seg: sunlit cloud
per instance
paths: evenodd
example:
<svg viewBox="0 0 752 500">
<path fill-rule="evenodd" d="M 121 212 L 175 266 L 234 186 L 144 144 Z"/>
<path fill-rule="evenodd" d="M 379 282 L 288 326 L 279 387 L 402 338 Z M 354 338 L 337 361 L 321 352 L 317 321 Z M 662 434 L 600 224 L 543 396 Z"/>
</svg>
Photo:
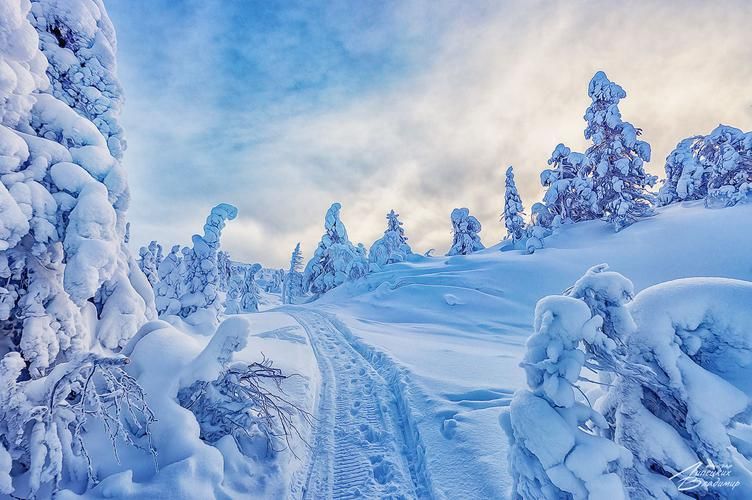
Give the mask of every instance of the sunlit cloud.
<svg viewBox="0 0 752 500">
<path fill-rule="evenodd" d="M 239 206 L 239 219 L 230 223 L 223 245 L 237 259 L 282 267 L 297 240 L 310 256 L 320 236 L 325 210 L 334 200 L 343 203 L 342 215 L 353 240 L 368 245 L 384 231 L 384 214 L 392 208 L 401 213 L 413 249 L 445 251 L 450 243 L 448 214 L 455 206 L 466 206 L 482 221 L 484 243 L 493 244 L 502 237 L 503 170 L 512 163 L 526 208 L 542 196 L 538 177 L 555 145 L 561 141 L 578 150 L 587 147 L 583 135 L 587 82 L 600 68 L 629 93 L 621 107 L 624 118 L 642 129 L 654 152 L 649 170 L 662 175 L 664 158 L 681 137 L 709 131 L 721 122 L 752 130 L 752 65 L 751 4 L 747 2 L 392 2 L 341 2 L 313 8 L 290 3 L 244 2 L 162 2 L 111 0 L 107 3 L 119 34 L 120 72 L 128 99 L 123 119 L 130 140 L 126 158 L 133 195 L 131 213 L 134 241 L 189 242 L 213 204 L 224 201 Z"/>
</svg>

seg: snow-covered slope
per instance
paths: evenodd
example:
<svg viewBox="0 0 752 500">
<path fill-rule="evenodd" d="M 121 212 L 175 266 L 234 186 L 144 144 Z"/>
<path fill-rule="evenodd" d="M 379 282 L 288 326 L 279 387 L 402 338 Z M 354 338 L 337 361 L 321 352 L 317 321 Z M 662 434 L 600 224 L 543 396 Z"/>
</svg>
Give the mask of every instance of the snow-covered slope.
<svg viewBox="0 0 752 500">
<path fill-rule="evenodd" d="M 409 262 L 392 265 L 364 280 L 339 287 L 308 306 L 323 314 L 390 385 L 396 404 L 392 407 L 412 448 L 406 456 L 425 490 L 440 498 L 499 498 L 507 495 L 511 482 L 507 468 L 507 439 L 499 424 L 499 415 L 509 404 L 513 391 L 524 386 L 524 372 L 519 366 L 526 338 L 531 334 L 535 303 L 545 295 L 563 293 L 590 267 L 604 262 L 633 281 L 637 291 L 658 283 L 683 277 L 712 276 L 752 280 L 751 234 L 752 206 L 740 206 L 719 210 L 706 209 L 699 202 L 661 208 L 658 214 L 617 233 L 599 220 L 564 227 L 558 234 L 546 239 L 546 247 L 530 256 L 519 251 L 500 252 L 497 246 L 469 256 L 442 258 L 415 257 Z"/>
</svg>

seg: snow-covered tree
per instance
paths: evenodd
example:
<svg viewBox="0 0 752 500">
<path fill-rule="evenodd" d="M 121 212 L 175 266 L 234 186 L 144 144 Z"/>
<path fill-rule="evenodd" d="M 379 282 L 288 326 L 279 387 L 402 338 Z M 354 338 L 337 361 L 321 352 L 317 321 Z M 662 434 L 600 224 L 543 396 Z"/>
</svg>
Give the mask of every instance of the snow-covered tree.
<svg viewBox="0 0 752 500">
<path fill-rule="evenodd" d="M 155 241 L 151 241 L 147 247 L 141 247 L 139 250 L 139 258 L 138 263 L 139 267 L 146 277 L 154 289 L 159 281 L 158 269 L 163 259 L 162 254 L 162 246 Z"/>
<path fill-rule="evenodd" d="M 225 293 L 228 289 L 229 283 L 229 279 L 232 273 L 230 257 L 228 253 L 224 251 L 220 250 L 217 254 L 217 265 L 219 280 L 219 289 Z"/>
<path fill-rule="evenodd" d="M 392 210 L 386 215 L 387 223 L 387 227 L 382 237 L 374 242 L 369 252 L 369 259 L 371 263 L 378 267 L 389 264 L 403 261 L 413 253 L 404 234 L 403 224 L 399 219 L 399 214 Z"/>
<path fill-rule="evenodd" d="M 219 317 L 219 313 L 224 310 L 224 293 L 220 289 L 220 279 L 217 259 L 217 255 L 220 245 L 221 232 L 225 225 L 225 221 L 235 219 L 238 210 L 233 206 L 225 203 L 221 203 L 212 209 L 205 223 L 203 236 L 197 234 L 192 237 L 193 247 L 189 249 L 184 249 L 181 270 L 182 284 L 180 292 L 180 299 L 181 307 L 179 315 L 195 323 L 216 323 Z"/>
<path fill-rule="evenodd" d="M 695 136 L 682 140 L 668 156 L 665 164 L 666 178 L 659 194 L 660 202 L 665 205 L 673 202 L 705 199 L 707 206 L 730 206 L 740 202 L 749 200 L 752 195 L 752 132 L 745 133 L 736 128 L 724 125 L 720 125 L 706 136 Z"/>
<path fill-rule="evenodd" d="M 240 298 L 240 308 L 242 312 L 258 312 L 260 297 L 260 291 L 256 279 L 257 274 L 263 267 L 257 263 L 250 265 L 244 266 L 244 279 L 241 297 Z"/>
<path fill-rule="evenodd" d="M 461 255 L 466 255 L 485 248 L 481 242 L 479 235 L 482 226 L 476 217 L 469 215 L 468 208 L 455 208 L 451 213 L 451 219 L 453 235 L 453 240 L 452 245 L 446 256 Z"/>
<path fill-rule="evenodd" d="M 157 311 L 159 315 L 178 314 L 180 311 L 180 298 L 182 278 L 180 273 L 183 260 L 183 256 L 180 250 L 180 245 L 174 245 L 167 256 L 160 264 L 158 269 L 159 281 L 155 289 L 156 296 Z"/>
<path fill-rule="evenodd" d="M 583 499 L 597 487 L 596 499 L 616 497 L 663 499 L 696 498 L 747 498 L 751 493 L 749 461 L 750 439 L 737 433 L 738 425 L 749 423 L 752 401 L 738 382 L 749 377 L 748 357 L 752 352 L 748 329 L 752 314 L 746 305 L 752 298 L 752 283 L 718 278 L 684 279 L 657 285 L 635 295 L 631 281 L 603 265 L 592 268 L 562 297 L 546 297 L 536 307 L 536 333 L 530 338 L 524 364 L 531 390 L 518 392 L 513 401 L 507 427 L 513 439 L 510 456 L 516 494 L 525 498 L 554 498 L 565 493 Z M 560 423 L 552 411 L 565 416 L 561 408 L 583 407 L 582 414 L 589 414 L 593 424 L 584 427 L 579 420 L 566 418 Z M 592 476 L 605 467 L 609 474 L 608 482 Z M 731 488 L 711 484 L 715 478 L 738 486 Z M 577 443 L 586 444 L 588 453 L 576 454 Z M 582 376 L 581 368 L 586 367 L 595 375 Z M 573 441 L 568 438 L 578 422 Z M 560 335 L 559 331 L 581 333 Z M 602 444 L 606 439 L 615 449 Z"/>
<path fill-rule="evenodd" d="M 637 139 L 641 132 L 630 123 L 623 121 L 618 106 L 620 100 L 626 97 L 626 92 L 617 84 L 610 81 L 603 71 L 598 71 L 589 82 L 588 94 L 592 101 L 585 114 L 584 118 L 587 122 L 585 137 L 593 142 L 586 152 L 587 159 L 593 169 L 592 188 L 596 196 L 597 215 L 611 223 L 617 231 L 633 223 L 639 218 L 651 215 L 654 195 L 648 190 L 656 182 L 656 177 L 645 172 L 644 163 L 650 160 L 651 151 L 649 143 Z"/>
<path fill-rule="evenodd" d="M 128 359 L 116 354 L 146 321 L 155 317 L 153 292 L 126 245 L 126 213 L 129 197 L 126 175 L 119 161 L 123 148 L 118 118 L 121 95 L 115 76 L 114 35 L 102 3 L 94 0 L 40 1 L 13 0 L 0 2 L 0 278 L 0 493 L 23 498 L 53 496 L 63 483 L 81 492 L 96 479 L 82 435 L 105 423 L 105 436 L 147 448 L 148 423 L 153 420 L 140 387 L 123 369 Z M 97 100 L 96 81 L 111 94 L 107 100 Z M 96 115 L 86 112 L 81 95 L 96 105 Z M 117 133 L 103 133 L 106 120 Z"/>
<path fill-rule="evenodd" d="M 303 255 L 300 246 L 300 242 L 298 242 L 291 255 L 290 264 L 289 268 L 283 280 L 282 298 L 283 304 L 294 304 L 296 298 L 303 295 L 303 276 L 301 272 L 303 261 Z"/>
<path fill-rule="evenodd" d="M 246 265 L 248 264 L 233 264 L 231 274 L 229 279 L 227 297 L 225 303 L 225 314 L 235 314 L 251 312 L 257 312 L 259 304 L 260 292 L 256 279 L 256 275 L 261 268 L 261 264 Z"/>
<path fill-rule="evenodd" d="M 593 189 L 593 169 L 587 156 L 580 153 L 574 152 L 562 144 L 558 144 L 554 150 L 548 162 L 551 168 L 544 170 L 540 177 L 542 186 L 547 188 L 542 203 L 545 209 L 537 212 L 537 223 L 547 228 L 551 228 L 561 224 L 573 223 L 597 218 L 600 212 L 597 196 Z"/>
<path fill-rule="evenodd" d="M 515 183 L 513 167 L 509 166 L 506 171 L 505 184 L 505 193 L 504 210 L 501 216 L 507 232 L 507 236 L 513 243 L 523 239 L 527 231 L 523 217 L 524 213 L 524 208 Z"/>
<path fill-rule="evenodd" d="M 303 278 L 304 290 L 317 294 L 321 294 L 347 281 L 357 279 L 364 276 L 368 273 L 369 266 L 363 250 L 355 246 L 349 241 L 346 229 L 340 218 L 341 204 L 333 203 L 326 213 L 325 222 L 325 232 L 313 256 L 306 266 Z"/>
<path fill-rule="evenodd" d="M 575 393 L 583 368 L 595 361 L 583 344 L 590 343 L 606 350 L 614 350 L 617 345 L 600 331 L 601 317 L 592 317 L 586 303 L 571 297 L 550 296 L 540 300 L 536 306 L 534 332 L 527 342 L 527 349 L 522 364 L 526 372 L 528 388 L 516 392 L 512 401 L 508 420 L 505 425 L 512 439 L 509 455 L 510 467 L 514 481 L 513 497 L 523 499 L 593 499 L 597 498 L 626 499 L 626 493 L 619 476 L 614 472 L 631 465 L 631 456 L 627 450 L 598 433 L 608 429 L 608 423 L 604 417 L 592 408 Z"/>
<path fill-rule="evenodd" d="M 45 76 L 49 66 L 39 49 L 39 36 L 27 19 L 28 2 L 4 2 L 0 23 L 6 42 L 0 43 L 0 64 L 5 70 L 0 92 L 0 171 L 2 178 L 0 189 L 0 276 L 3 280 L 0 296 L 0 317 L 4 350 L 20 350 L 34 378 L 45 374 L 60 356 L 83 349 L 84 339 L 93 339 L 108 348 L 117 349 L 154 313 L 152 292 L 125 245 L 125 214 L 128 198 L 127 182 L 121 165 L 109 152 L 106 140 L 92 122 L 52 94 L 57 83 Z M 71 33 L 79 43 L 92 43 L 101 35 L 101 21 L 107 16 L 95 3 L 82 0 L 73 3 L 88 6 L 79 25 Z M 98 50 L 104 61 L 90 70 L 114 73 L 113 62 L 104 55 L 112 49 L 104 37 Z M 53 2 L 34 5 L 35 12 L 52 15 L 65 7 Z M 97 322 L 83 322 L 82 314 L 90 309 Z"/>
</svg>

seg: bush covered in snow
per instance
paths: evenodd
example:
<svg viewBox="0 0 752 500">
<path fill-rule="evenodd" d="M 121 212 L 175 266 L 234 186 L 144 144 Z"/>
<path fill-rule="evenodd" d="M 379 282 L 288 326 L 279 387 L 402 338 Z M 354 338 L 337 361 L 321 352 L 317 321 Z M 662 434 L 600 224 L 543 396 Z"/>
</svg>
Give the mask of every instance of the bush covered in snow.
<svg viewBox="0 0 752 500">
<path fill-rule="evenodd" d="M 341 205 L 335 202 L 327 211 L 325 219 L 325 232 L 313 256 L 306 266 L 303 277 L 304 290 L 317 294 L 321 294 L 347 281 L 360 278 L 368 274 L 369 266 L 364 249 L 356 247 L 349 241 L 346 229 L 340 218 Z"/>
<path fill-rule="evenodd" d="M 660 202 L 665 205 L 675 202 L 704 199 L 707 206 L 730 206 L 740 202 L 749 200 L 752 195 L 752 132 L 745 133 L 736 128 L 724 125 L 720 125 L 706 136 L 695 136 L 682 140 L 668 156 L 665 165 L 666 179 L 659 193 Z"/>
<path fill-rule="evenodd" d="M 481 242 L 479 234 L 482 226 L 476 217 L 469 215 L 468 208 L 455 208 L 451 213 L 450 220 L 451 218 L 453 238 L 452 245 L 447 254 L 448 256 L 459 255 L 466 255 L 485 248 Z"/>
<path fill-rule="evenodd" d="M 543 298 L 536 308 L 535 333 L 529 340 L 523 362 L 530 390 L 519 391 L 512 402 L 508 430 L 513 440 L 509 458 L 515 482 L 515 495 L 524 498 L 686 498 L 748 498 L 752 492 L 749 439 L 743 431 L 752 414 L 749 379 L 752 367 L 752 312 L 746 305 L 752 302 L 752 283 L 718 278 L 683 279 L 654 286 L 634 295 L 633 284 L 621 275 L 607 270 L 607 266 L 597 266 L 586 273 L 564 296 Z M 716 471 L 715 477 L 702 476 L 702 471 Z"/>
<path fill-rule="evenodd" d="M 386 215 L 387 223 L 387 227 L 382 237 L 373 243 L 369 252 L 369 261 L 373 264 L 378 267 L 393 263 L 404 261 L 408 255 L 413 254 L 404 234 L 403 224 L 399 219 L 399 215 L 392 210 Z"/>
</svg>

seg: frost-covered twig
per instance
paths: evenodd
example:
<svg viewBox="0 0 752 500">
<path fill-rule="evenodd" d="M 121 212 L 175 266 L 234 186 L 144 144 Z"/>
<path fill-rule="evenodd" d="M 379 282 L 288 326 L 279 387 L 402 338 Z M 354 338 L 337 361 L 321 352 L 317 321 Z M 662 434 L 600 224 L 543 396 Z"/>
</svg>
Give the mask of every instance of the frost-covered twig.
<svg viewBox="0 0 752 500">
<path fill-rule="evenodd" d="M 286 446 L 297 459 L 290 439 L 295 436 L 308 445 L 294 421 L 295 415 L 299 415 L 304 421 L 311 423 L 313 419 L 312 415 L 298 405 L 287 398 L 282 387 L 282 382 L 295 375 L 284 374 L 280 369 L 273 367 L 273 362 L 265 357 L 261 361 L 249 364 L 239 363 L 224 367 L 217 378 L 210 382 L 199 380 L 179 391 L 178 398 L 181 405 L 195 414 L 201 428 L 201 439 L 213 444 L 226 435 L 232 436 L 241 451 L 245 449 L 244 437 L 251 441 L 260 436 L 265 442 L 267 452 L 277 453 L 285 449 L 275 447 L 274 442 L 284 438 Z M 273 390 L 268 387 L 271 382 Z"/>
</svg>

